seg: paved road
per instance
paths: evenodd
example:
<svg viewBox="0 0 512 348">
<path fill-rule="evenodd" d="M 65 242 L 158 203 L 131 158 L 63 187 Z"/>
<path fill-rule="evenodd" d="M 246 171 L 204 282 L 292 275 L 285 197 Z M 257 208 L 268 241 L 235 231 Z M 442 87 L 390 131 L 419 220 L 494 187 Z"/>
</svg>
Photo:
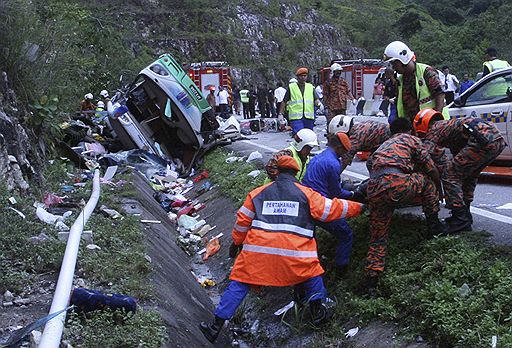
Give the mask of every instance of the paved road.
<svg viewBox="0 0 512 348">
<path fill-rule="evenodd" d="M 486 230 L 492 234 L 491 241 L 500 244 L 512 245 L 512 182 L 486 176 L 481 178 L 475 193 L 475 199 L 471 209 L 474 219 L 473 230 Z M 235 143 L 226 147 L 230 150 L 233 150 L 247 156 L 253 151 L 259 151 L 263 156 L 265 162 L 270 158 L 273 153 L 288 146 L 291 141 L 290 137 L 287 133 L 261 132 L 247 137 L 248 139 L 235 142 Z M 354 180 L 362 180 L 368 178 L 368 172 L 364 162 L 358 162 L 354 160 L 353 164 L 346 169 L 343 174 Z M 324 135 L 326 128 L 326 122 L 324 117 L 318 117 L 315 127 L 315 131 L 318 135 L 319 140 L 321 147 L 320 151 L 326 147 L 326 139 Z M 421 214 L 421 208 L 408 208 L 403 211 Z M 371 119 L 383 122 L 387 119 L 376 117 L 361 117 L 360 119 Z M 442 207 L 441 216 L 444 217 L 449 216 L 449 211 Z M 507 204 L 509 205 L 509 209 L 501 209 L 499 208 Z"/>
</svg>

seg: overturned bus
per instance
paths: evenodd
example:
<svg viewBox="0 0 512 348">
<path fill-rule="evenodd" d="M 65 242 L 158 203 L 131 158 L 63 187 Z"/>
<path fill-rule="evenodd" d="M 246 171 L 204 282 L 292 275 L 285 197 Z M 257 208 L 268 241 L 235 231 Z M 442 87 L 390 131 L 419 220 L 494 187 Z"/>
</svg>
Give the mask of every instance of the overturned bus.
<svg viewBox="0 0 512 348">
<path fill-rule="evenodd" d="M 138 148 L 174 160 L 179 159 L 183 164 L 186 173 L 190 172 L 196 160 L 215 145 L 224 140 L 218 131 L 219 125 L 211 108 L 201 92 L 181 66 L 170 54 L 164 54 L 157 60 L 141 71 L 136 79 L 125 90 L 117 92 L 112 100 L 114 109 L 122 109 L 127 112 L 111 120 L 112 127 L 126 149 Z M 123 104 L 127 108 L 120 108 Z"/>
</svg>

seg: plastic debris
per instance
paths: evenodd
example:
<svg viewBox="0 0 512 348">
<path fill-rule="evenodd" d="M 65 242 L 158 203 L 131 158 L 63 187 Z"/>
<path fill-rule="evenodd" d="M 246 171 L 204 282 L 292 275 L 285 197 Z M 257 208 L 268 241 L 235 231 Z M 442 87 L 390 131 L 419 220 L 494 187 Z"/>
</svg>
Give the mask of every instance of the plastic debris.
<svg viewBox="0 0 512 348">
<path fill-rule="evenodd" d="M 253 151 L 249 156 L 246 161 L 248 163 L 256 160 L 261 159 L 263 158 L 262 154 L 258 151 Z"/>
<path fill-rule="evenodd" d="M 259 170 L 254 170 L 250 172 L 246 175 L 251 177 L 253 178 L 256 178 L 259 174 L 260 176 L 261 171 Z"/>
<path fill-rule="evenodd" d="M 208 224 L 207 224 L 203 226 L 197 231 L 195 231 L 192 233 L 199 235 L 201 237 L 203 237 L 209 232 L 215 228 L 215 226 L 213 227 Z"/>
<path fill-rule="evenodd" d="M 274 315 L 279 316 L 284 314 L 289 310 L 295 305 L 295 301 L 291 301 L 291 302 L 275 311 L 274 314 Z"/>
<path fill-rule="evenodd" d="M 349 330 L 345 333 L 345 337 L 347 338 L 354 337 L 359 331 L 359 327 L 354 327 L 356 328 L 353 328 Z"/>
<path fill-rule="evenodd" d="M 235 162 L 243 160 L 243 157 L 232 156 L 227 158 L 226 158 L 225 162 L 229 164 Z"/>
<path fill-rule="evenodd" d="M 91 251 L 98 250 L 102 250 L 100 249 L 102 248 L 97 245 L 93 244 L 89 244 L 85 247 L 89 250 Z"/>
<path fill-rule="evenodd" d="M 8 199 L 11 204 L 14 205 L 17 203 L 16 199 L 13 197 L 11 197 Z"/>
<path fill-rule="evenodd" d="M 25 214 L 24 214 L 20 211 L 12 207 L 7 207 L 7 209 L 9 209 L 15 212 L 23 219 L 27 218 L 26 217 Z"/>
<path fill-rule="evenodd" d="M 118 168 L 118 166 L 109 166 L 106 171 L 102 179 L 103 182 L 110 182 L 116 173 Z"/>
<path fill-rule="evenodd" d="M 462 297 L 467 297 L 471 292 L 471 290 L 468 284 L 464 283 L 458 290 L 459 295 Z"/>
<path fill-rule="evenodd" d="M 498 336 L 493 335 L 492 338 L 492 348 L 497 348 Z"/>
<path fill-rule="evenodd" d="M 190 216 L 186 215 L 180 215 L 178 219 L 178 225 L 184 227 L 184 228 L 189 230 L 190 229 L 196 224 L 199 222 L 194 218 Z"/>
<path fill-rule="evenodd" d="M 157 224 L 161 224 L 161 221 L 157 220 L 140 220 L 141 223 L 148 223 Z"/>
<path fill-rule="evenodd" d="M 203 255 L 203 261 L 205 261 L 210 257 L 217 253 L 220 249 L 221 246 L 220 243 L 218 236 L 214 237 L 207 243 L 206 247 L 206 251 Z"/>
<path fill-rule="evenodd" d="M 59 221 L 63 222 L 66 218 L 73 214 L 71 213 L 73 212 L 69 211 L 65 212 L 62 216 L 58 215 L 55 215 L 48 212 L 42 207 L 41 206 L 37 206 L 36 213 L 37 217 L 42 221 L 48 224 L 54 225 Z"/>
<path fill-rule="evenodd" d="M 207 170 L 203 170 L 200 174 L 193 179 L 191 180 L 195 183 L 199 182 L 200 181 L 209 177 L 209 172 Z"/>
<path fill-rule="evenodd" d="M 113 209 L 110 209 L 104 205 L 103 204 L 100 208 L 100 211 L 107 217 L 109 217 L 113 219 L 123 219 L 123 216 L 117 211 Z"/>
<path fill-rule="evenodd" d="M 44 204 L 47 208 L 52 206 L 57 205 L 63 202 L 64 201 L 64 197 L 60 197 L 54 194 L 50 193 L 46 193 L 43 199 Z"/>
</svg>

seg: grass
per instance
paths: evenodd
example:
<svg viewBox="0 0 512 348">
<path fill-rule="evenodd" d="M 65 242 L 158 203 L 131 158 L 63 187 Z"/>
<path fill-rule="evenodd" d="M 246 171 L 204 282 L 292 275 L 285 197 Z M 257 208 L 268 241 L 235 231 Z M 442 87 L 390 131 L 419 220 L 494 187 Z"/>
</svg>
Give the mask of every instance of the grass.
<svg viewBox="0 0 512 348">
<path fill-rule="evenodd" d="M 490 347 L 492 336 L 498 336 L 498 347 L 512 347 L 512 272 L 512 248 L 487 244 L 488 233 L 483 232 L 466 233 L 459 236 L 425 239 L 425 224 L 417 217 L 409 215 L 395 215 L 391 226 L 386 269 L 379 284 L 379 295 L 375 298 L 367 298 L 356 294 L 356 290 L 364 277 L 364 268 L 369 238 L 369 222 L 367 216 L 360 216 L 349 221 L 354 233 L 354 241 L 349 274 L 342 278 L 334 271 L 335 239 L 323 229 L 317 229 L 317 238 L 323 265 L 327 272 L 324 279 L 331 298 L 335 298 L 338 304 L 333 317 L 329 324 L 315 333 L 315 347 L 351 345 L 344 337 L 344 332 L 355 326 L 363 326 L 373 321 L 392 322 L 398 326 L 400 337 L 405 340 L 420 335 L 438 347 Z M 207 156 L 204 166 L 211 171 L 210 178 L 224 192 L 238 203 L 258 182 L 248 182 L 245 173 L 251 169 L 244 163 L 225 164 L 226 153 L 218 150 Z"/>
<path fill-rule="evenodd" d="M 133 196 L 135 192 L 132 186 L 128 183 L 121 187 L 112 188 L 107 185 L 101 185 L 102 192 L 95 212 L 84 228 L 93 230 L 93 242 L 102 249 L 91 252 L 85 248 L 85 243 L 81 242 L 75 276 L 85 279 L 88 288 L 109 292 L 122 293 L 136 298 L 139 304 L 138 312 L 132 316 L 126 316 L 108 311 L 98 311 L 85 316 L 72 315 L 66 326 L 65 338 L 75 346 L 88 347 L 160 347 L 166 338 L 165 329 L 158 312 L 152 309 L 145 309 L 146 305 L 151 305 L 153 289 L 147 279 L 152 269 L 150 264 L 145 258 L 144 230 L 138 219 L 128 216 L 121 220 L 113 220 L 100 214 L 99 207 L 104 204 L 121 212 L 120 197 Z M 28 286 L 38 273 L 56 273 L 59 269 L 66 244 L 57 240 L 57 232 L 55 228 L 39 221 L 32 206 L 34 200 L 41 201 L 45 192 L 53 192 L 59 194 L 59 189 L 62 184 L 72 184 L 72 180 L 65 172 L 72 173 L 76 170 L 64 162 L 56 161 L 46 167 L 43 175 L 45 187 L 33 187 L 34 194 L 30 196 L 21 196 L 8 192 L 4 185 L 0 184 L 0 220 L 4 225 L 0 232 L 0 292 L 7 290 L 18 293 Z M 83 199 L 87 201 L 90 195 L 91 180 L 88 185 L 69 195 L 78 200 Z M 23 219 L 7 207 L 10 196 L 15 196 L 18 203 L 15 207 L 26 214 L 27 218 Z M 47 242 L 35 244 L 27 241 L 30 237 L 38 235 L 42 231 L 51 238 Z M 68 227 L 78 215 L 77 208 L 68 221 Z M 117 175 L 114 180 L 130 178 Z"/>
</svg>

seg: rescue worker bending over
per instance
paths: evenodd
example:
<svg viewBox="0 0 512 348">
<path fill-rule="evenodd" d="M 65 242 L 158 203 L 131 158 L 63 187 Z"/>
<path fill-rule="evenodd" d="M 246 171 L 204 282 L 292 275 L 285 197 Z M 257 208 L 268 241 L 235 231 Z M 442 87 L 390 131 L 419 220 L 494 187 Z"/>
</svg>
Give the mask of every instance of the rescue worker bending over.
<svg viewBox="0 0 512 348">
<path fill-rule="evenodd" d="M 275 180 L 279 174 L 277 163 L 279 158 L 282 156 L 290 156 L 294 158 L 299 167 L 299 171 L 297 172 L 296 179 L 301 182 L 306 172 L 306 168 L 310 160 L 310 153 L 313 147 L 319 146 L 316 133 L 309 129 L 302 129 L 294 136 L 294 140 L 290 146 L 276 153 L 267 163 L 265 167 L 268 177 L 265 181 L 265 184 Z"/>
<path fill-rule="evenodd" d="M 372 169 L 368 186 L 368 195 L 370 215 L 370 241 L 367 259 L 365 289 L 369 295 L 374 296 L 379 276 L 384 270 L 389 226 L 395 209 L 405 205 L 421 203 L 426 217 L 428 231 L 431 235 L 443 232 L 443 227 L 438 218 L 439 206 L 437 187 L 440 186 L 438 171 L 420 139 L 410 134 L 412 129 L 410 121 L 404 118 L 398 118 L 390 125 L 391 137 L 378 148 L 372 156 Z"/>
<path fill-rule="evenodd" d="M 311 160 L 302 184 L 314 190 L 323 196 L 330 199 L 336 198 L 349 199 L 353 198 L 354 192 L 348 191 L 342 188 L 340 175 L 342 171 L 342 165 L 339 158 L 351 149 L 351 144 L 347 135 L 341 131 L 337 133 L 328 135 L 328 146 L 324 151 L 317 155 Z M 338 270 L 343 274 L 347 272 L 352 248 L 353 233 L 344 217 L 330 222 L 317 221 L 316 225 L 321 227 L 337 238 L 337 243 L 335 257 L 335 262 Z"/>
<path fill-rule="evenodd" d="M 446 219 L 448 226 L 448 233 L 453 233 L 470 230 L 473 220 L 470 211 L 470 205 L 473 199 L 478 178 L 482 170 L 496 159 L 506 146 L 505 141 L 500 132 L 494 125 L 479 118 L 470 117 L 462 118 L 453 118 L 449 120 L 443 120 L 441 115 L 433 110 L 423 110 L 415 116 L 414 126 L 417 135 L 443 148 L 448 148 L 453 156 L 453 160 L 448 162 L 442 174 L 447 208 L 451 209 L 452 216 Z"/>
<path fill-rule="evenodd" d="M 390 137 L 389 125 L 385 123 L 373 121 L 369 121 L 354 123 L 354 117 L 339 115 L 333 118 L 329 124 L 329 134 L 335 134 L 338 132 L 342 132 L 348 135 L 352 148 L 341 156 L 342 164 L 342 170 L 351 165 L 354 157 L 359 151 L 373 153 L 385 141 Z M 371 162 L 367 160 L 367 167 L 370 172 Z"/>
<path fill-rule="evenodd" d="M 314 236 L 314 219 L 326 222 L 341 218 L 356 216 L 361 213 L 362 205 L 358 203 L 337 199 L 332 200 L 325 198 L 318 193 L 298 183 L 295 176 L 299 168 L 295 160 L 289 156 L 283 156 L 278 159 L 278 166 L 280 173 L 275 182 L 261 186 L 250 192 L 237 214 L 237 220 L 232 232 L 233 244 L 230 250 L 230 256 L 234 257 L 238 248 L 241 248 L 230 276 L 231 281 L 225 291 L 215 311 L 215 319 L 211 324 L 201 323 L 199 328 L 210 342 L 214 342 L 219 334 L 225 321 L 231 319 L 249 291 L 251 286 L 298 286 L 297 292 L 305 294 L 301 301 L 309 304 L 313 324 L 318 325 L 327 317 L 322 301 L 327 296 L 322 277 L 324 271 L 320 264 L 317 254 L 317 246 Z"/>
</svg>

